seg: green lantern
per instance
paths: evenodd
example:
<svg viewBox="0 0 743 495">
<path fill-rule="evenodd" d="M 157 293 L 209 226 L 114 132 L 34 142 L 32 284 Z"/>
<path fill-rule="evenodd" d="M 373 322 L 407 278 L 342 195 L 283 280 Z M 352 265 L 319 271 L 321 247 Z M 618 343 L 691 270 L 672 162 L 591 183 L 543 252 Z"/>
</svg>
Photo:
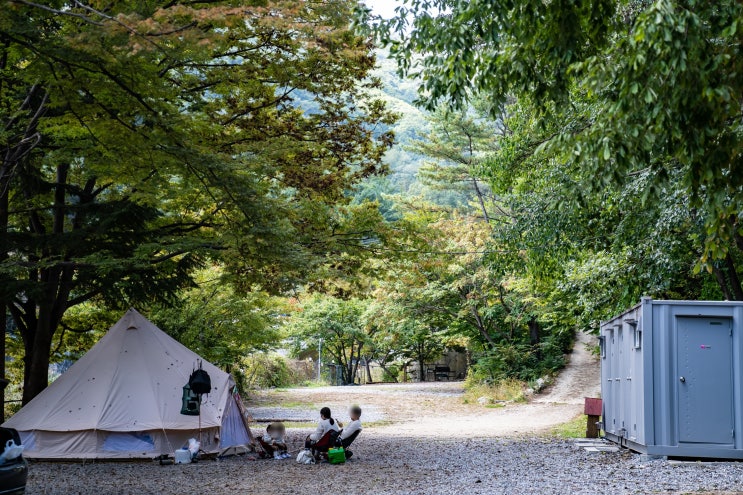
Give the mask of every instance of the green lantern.
<svg viewBox="0 0 743 495">
<path fill-rule="evenodd" d="M 200 411 L 200 406 L 201 398 L 199 395 L 192 391 L 189 384 L 186 384 L 183 388 L 182 403 L 182 407 L 180 413 L 184 415 L 190 415 L 194 416 L 199 415 Z"/>
</svg>

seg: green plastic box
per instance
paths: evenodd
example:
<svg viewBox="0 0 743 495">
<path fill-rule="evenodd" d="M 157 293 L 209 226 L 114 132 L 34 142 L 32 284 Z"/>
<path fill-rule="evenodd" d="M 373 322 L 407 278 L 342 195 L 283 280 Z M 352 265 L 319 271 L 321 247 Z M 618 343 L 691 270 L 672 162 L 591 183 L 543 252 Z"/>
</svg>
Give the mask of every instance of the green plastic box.
<svg viewBox="0 0 743 495">
<path fill-rule="evenodd" d="M 340 464 L 345 463 L 346 460 L 344 448 L 340 447 L 338 448 L 332 448 L 328 450 L 328 459 L 330 464 Z"/>
</svg>

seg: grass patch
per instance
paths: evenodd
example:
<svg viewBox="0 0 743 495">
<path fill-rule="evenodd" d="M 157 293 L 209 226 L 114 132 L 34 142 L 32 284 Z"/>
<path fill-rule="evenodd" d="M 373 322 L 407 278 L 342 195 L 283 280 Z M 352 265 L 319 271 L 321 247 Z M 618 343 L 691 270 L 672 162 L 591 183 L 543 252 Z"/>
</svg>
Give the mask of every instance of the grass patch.
<svg viewBox="0 0 743 495">
<path fill-rule="evenodd" d="M 305 409 L 314 410 L 317 406 L 313 403 L 298 401 L 282 401 L 277 403 L 277 407 L 293 409 Z"/>
<path fill-rule="evenodd" d="M 507 379 L 491 385 L 479 384 L 468 384 L 465 392 L 463 401 L 467 404 L 481 404 L 487 407 L 492 407 L 503 402 L 526 402 L 526 397 L 524 393 L 525 385 L 523 382 L 513 379 Z"/>
<path fill-rule="evenodd" d="M 587 416 L 582 413 L 571 420 L 556 427 L 551 432 L 553 436 L 560 438 L 583 438 L 585 437 L 587 421 Z"/>
<path fill-rule="evenodd" d="M 317 427 L 317 422 L 287 421 L 283 423 L 287 430 L 294 429 L 313 429 Z M 394 422 L 390 420 L 377 420 L 379 421 L 367 422 L 363 422 L 363 426 L 365 429 L 369 428 L 389 426 L 394 424 Z M 259 427 L 263 427 L 265 430 L 265 426 L 269 423 L 258 423 Z"/>
<path fill-rule="evenodd" d="M 363 426 L 364 428 L 368 428 L 381 427 L 390 426 L 396 423 L 395 421 L 389 420 L 379 420 L 377 421 L 367 422 L 363 422 Z"/>
<path fill-rule="evenodd" d="M 313 429 L 317 427 L 317 422 L 283 422 L 287 430 L 292 429 Z"/>
<path fill-rule="evenodd" d="M 291 396 L 286 389 L 272 389 L 270 390 L 265 390 L 252 394 L 246 401 L 249 407 L 269 407 L 295 409 L 319 409 L 315 403 L 307 401 L 291 400 Z"/>
<path fill-rule="evenodd" d="M 311 380 L 309 380 L 307 381 L 302 382 L 300 386 L 303 388 L 316 388 L 327 387 L 328 385 L 329 384 L 323 381 Z"/>
</svg>

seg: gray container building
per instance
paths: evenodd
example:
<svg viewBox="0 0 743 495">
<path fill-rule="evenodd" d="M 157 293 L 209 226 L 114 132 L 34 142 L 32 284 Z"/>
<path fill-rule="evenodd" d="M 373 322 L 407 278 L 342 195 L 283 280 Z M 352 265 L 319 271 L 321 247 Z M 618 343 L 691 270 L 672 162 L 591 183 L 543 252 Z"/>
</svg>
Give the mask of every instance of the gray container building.
<svg viewBox="0 0 743 495">
<path fill-rule="evenodd" d="M 639 305 L 601 324 L 599 341 L 601 356 L 601 387 L 603 403 L 602 427 L 608 439 L 636 451 L 650 455 L 707 458 L 743 459 L 743 302 L 666 301 L 643 298 Z"/>
</svg>

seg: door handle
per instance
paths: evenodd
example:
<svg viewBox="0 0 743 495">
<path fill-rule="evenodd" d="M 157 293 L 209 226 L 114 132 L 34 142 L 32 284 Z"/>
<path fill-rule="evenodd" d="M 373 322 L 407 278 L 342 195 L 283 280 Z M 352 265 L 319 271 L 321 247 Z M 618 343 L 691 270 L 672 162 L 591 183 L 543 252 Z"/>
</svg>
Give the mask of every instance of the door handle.
<svg viewBox="0 0 743 495">
<path fill-rule="evenodd" d="M 680 382 L 685 383 L 686 380 L 684 376 L 682 376 L 679 378 Z"/>
</svg>

